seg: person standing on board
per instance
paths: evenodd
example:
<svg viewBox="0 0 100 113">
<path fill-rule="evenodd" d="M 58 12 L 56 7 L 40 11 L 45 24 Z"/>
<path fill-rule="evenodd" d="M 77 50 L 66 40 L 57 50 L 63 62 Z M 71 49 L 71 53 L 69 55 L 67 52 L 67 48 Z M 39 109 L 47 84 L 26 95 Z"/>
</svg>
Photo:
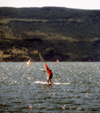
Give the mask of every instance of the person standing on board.
<svg viewBox="0 0 100 113">
<path fill-rule="evenodd" d="M 48 68 L 47 64 L 45 64 L 46 66 L 47 71 L 49 76 L 47 81 L 49 85 L 49 81 L 51 85 L 51 80 L 53 76 L 53 75 L 52 71 Z"/>
<path fill-rule="evenodd" d="M 49 85 L 49 81 L 51 85 L 51 81 L 53 74 L 51 70 L 50 69 L 50 74 L 48 80 L 47 81 Z"/>
</svg>

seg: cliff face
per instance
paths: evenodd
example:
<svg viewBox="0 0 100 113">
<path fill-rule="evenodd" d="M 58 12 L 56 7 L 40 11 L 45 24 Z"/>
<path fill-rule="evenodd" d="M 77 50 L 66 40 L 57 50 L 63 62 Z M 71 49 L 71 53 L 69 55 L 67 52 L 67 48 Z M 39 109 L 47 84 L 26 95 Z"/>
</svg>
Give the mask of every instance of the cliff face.
<svg viewBox="0 0 100 113">
<path fill-rule="evenodd" d="M 46 61 L 56 61 L 54 60 L 58 59 L 61 61 L 100 61 L 100 10 L 79 10 L 55 7 L 46 7 L 42 8 L 0 8 L 0 61 L 28 61 L 26 60 L 30 59 L 33 61 L 39 61 L 39 57 L 38 52 L 40 52 Z"/>
</svg>

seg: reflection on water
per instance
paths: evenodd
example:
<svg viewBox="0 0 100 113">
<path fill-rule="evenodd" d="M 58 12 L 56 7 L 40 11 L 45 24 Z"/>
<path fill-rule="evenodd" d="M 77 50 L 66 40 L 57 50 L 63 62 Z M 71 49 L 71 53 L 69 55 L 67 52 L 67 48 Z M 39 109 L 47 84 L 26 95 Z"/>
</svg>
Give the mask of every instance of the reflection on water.
<svg viewBox="0 0 100 113">
<path fill-rule="evenodd" d="M 87 111 L 85 112 L 92 111 L 100 111 L 100 63 L 83 63 L 75 62 L 76 63 L 69 62 L 71 63 L 66 62 L 62 62 L 58 64 L 55 62 L 47 62 L 48 65 L 52 70 L 54 74 L 52 81 L 52 85 L 47 85 L 46 81 L 46 77 L 45 74 L 42 69 L 42 64 L 39 62 L 35 62 L 31 63 L 31 66 L 27 66 L 25 62 L 20 62 L 16 63 L 12 62 L 14 63 L 0 63 L 0 112 L 3 113 L 7 113 L 13 112 L 20 113 L 18 112 L 29 113 L 36 113 L 40 112 L 47 113 L 56 112 L 54 113 L 61 112 L 68 112 L 72 111 L 76 112 Z"/>
</svg>

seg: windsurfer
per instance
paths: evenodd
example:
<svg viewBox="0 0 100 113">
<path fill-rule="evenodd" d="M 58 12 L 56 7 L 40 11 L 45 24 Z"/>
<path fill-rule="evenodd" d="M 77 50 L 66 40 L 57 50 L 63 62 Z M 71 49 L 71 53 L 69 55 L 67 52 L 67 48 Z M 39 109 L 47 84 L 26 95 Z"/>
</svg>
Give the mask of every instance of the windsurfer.
<svg viewBox="0 0 100 113">
<path fill-rule="evenodd" d="M 49 81 L 51 85 L 51 80 L 53 75 L 52 71 L 51 71 L 45 62 L 40 53 L 39 54 L 40 60 L 45 63 L 46 69 L 45 67 L 45 72 L 47 72 L 47 81 L 49 85 Z"/>
<path fill-rule="evenodd" d="M 49 81 L 51 85 L 51 80 L 53 76 L 52 70 L 51 70 L 47 68 L 47 71 L 49 71 L 49 76 L 47 81 L 49 85 Z"/>
<path fill-rule="evenodd" d="M 49 77 L 47 79 L 48 85 L 50 81 L 51 84 L 51 80 L 53 75 L 52 71 L 48 68 L 47 64 L 45 62 L 47 72 L 48 72 Z"/>
<path fill-rule="evenodd" d="M 27 63 L 28 66 L 30 66 L 30 61 L 31 63 L 30 59 Z"/>
</svg>

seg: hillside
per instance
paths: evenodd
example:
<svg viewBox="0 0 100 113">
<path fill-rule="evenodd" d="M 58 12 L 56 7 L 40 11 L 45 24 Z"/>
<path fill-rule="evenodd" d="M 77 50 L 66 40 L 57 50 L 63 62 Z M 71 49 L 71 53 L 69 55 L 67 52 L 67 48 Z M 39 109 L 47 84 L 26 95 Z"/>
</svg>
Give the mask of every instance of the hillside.
<svg viewBox="0 0 100 113">
<path fill-rule="evenodd" d="M 4 8 L 0 8 L 0 61 L 28 61 L 26 60 L 30 59 L 33 61 L 39 61 L 39 57 L 38 52 L 40 52 L 46 61 L 56 61 L 57 58 L 61 61 L 100 61 L 100 10 L 84 10 L 72 9 L 56 7 L 31 8 L 10 8 L 2 7 Z"/>
</svg>

